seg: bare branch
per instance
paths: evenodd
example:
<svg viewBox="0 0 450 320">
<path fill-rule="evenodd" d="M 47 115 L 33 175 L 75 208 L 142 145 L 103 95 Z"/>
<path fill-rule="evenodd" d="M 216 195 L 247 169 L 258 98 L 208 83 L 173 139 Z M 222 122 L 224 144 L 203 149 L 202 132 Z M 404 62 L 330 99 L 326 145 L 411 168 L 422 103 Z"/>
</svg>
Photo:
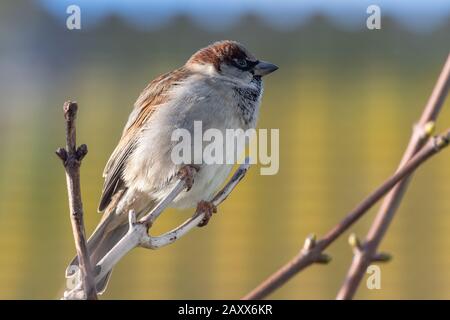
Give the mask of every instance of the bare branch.
<svg viewBox="0 0 450 320">
<path fill-rule="evenodd" d="M 354 295 L 364 275 L 365 271 L 372 261 L 377 260 L 377 249 L 389 226 L 408 186 L 409 179 L 405 179 L 394 188 L 385 198 L 370 228 L 365 241 L 362 246 L 360 251 L 356 253 L 348 272 L 343 285 L 337 295 L 337 299 L 351 299 Z M 450 54 L 449 54 L 433 91 L 426 105 L 419 121 L 415 127 L 409 143 L 400 163 L 398 170 L 400 171 L 409 161 L 422 147 L 428 139 L 442 107 L 450 86 Z"/>
<path fill-rule="evenodd" d="M 126 235 L 100 260 L 96 266 L 97 273 L 95 279 L 96 282 L 100 280 L 130 251 L 134 248 L 139 246 L 150 249 L 156 249 L 165 246 L 174 242 L 193 229 L 204 219 L 205 212 L 198 211 L 189 219 L 176 228 L 160 236 L 149 236 L 148 231 L 154 222 L 160 215 L 181 192 L 186 189 L 186 183 L 183 178 L 179 178 L 169 194 L 149 213 L 138 221 L 136 219 L 136 215 L 134 211 L 130 211 L 129 216 L 129 229 Z M 249 159 L 246 159 L 245 163 L 240 166 L 232 177 L 222 190 L 218 192 L 211 202 L 217 206 L 225 200 L 245 175 L 249 167 Z M 78 295 L 80 288 L 78 287 L 65 294 L 70 297 Z"/>
<path fill-rule="evenodd" d="M 388 192 L 393 189 L 386 199 L 394 193 L 399 193 L 395 198 L 398 201 L 401 196 L 402 190 L 406 187 L 409 175 L 418 167 L 411 166 L 411 162 L 421 160 L 417 157 L 411 158 L 429 138 L 434 128 L 434 123 L 439 113 L 449 87 L 450 59 L 450 54 L 449 56 L 418 125 L 414 127 L 413 137 L 402 160 L 402 165 L 393 177 L 392 177 L 364 200 L 338 224 L 332 229 L 319 241 L 315 242 L 315 236 L 306 238 L 304 249 L 297 255 L 249 293 L 242 299 L 262 299 L 283 285 L 299 272 L 314 263 L 327 263 L 331 258 L 322 252 L 340 236 L 367 211 Z M 362 250 L 360 243 L 358 248 L 354 248 L 355 255 L 354 264 L 356 264 Z M 380 254 L 372 253 L 374 259 L 381 258 L 378 260 L 388 260 L 388 254 Z M 406 165 L 412 170 L 402 178 L 396 179 L 409 170 L 404 170 Z M 394 212 L 398 203 L 390 203 L 390 211 Z M 442 136 L 444 142 L 448 136 L 448 132 Z M 358 271 L 364 273 L 365 268 Z M 394 185 L 398 182 L 398 186 Z M 391 183 L 397 180 L 394 184 Z"/>
<path fill-rule="evenodd" d="M 439 152 L 448 145 L 450 138 L 450 128 L 447 132 L 433 139 L 403 167 L 366 198 L 357 206 L 339 223 L 326 234 L 323 238 L 318 241 L 315 240 L 315 236 L 311 236 L 306 239 L 304 247 L 297 255 L 243 298 L 244 300 L 257 299 L 262 299 L 284 284 L 300 271 L 309 266 L 315 263 L 326 263 L 330 261 L 330 257 L 322 252 L 340 236 L 386 194 L 400 181 L 406 178 L 428 159 Z"/>
<path fill-rule="evenodd" d="M 77 253 L 79 260 L 79 265 L 81 273 L 81 278 L 84 296 L 82 298 L 93 300 L 97 299 L 97 297 L 92 269 L 87 250 L 84 224 L 83 219 L 83 208 L 81 196 L 80 181 L 80 169 L 81 161 L 87 153 L 87 146 L 83 144 L 77 148 L 76 143 L 76 128 L 75 123 L 78 107 L 76 103 L 68 101 L 64 105 L 64 115 L 66 122 L 66 148 L 59 148 L 56 153 L 63 163 L 65 169 L 69 202 L 71 224 Z"/>
</svg>

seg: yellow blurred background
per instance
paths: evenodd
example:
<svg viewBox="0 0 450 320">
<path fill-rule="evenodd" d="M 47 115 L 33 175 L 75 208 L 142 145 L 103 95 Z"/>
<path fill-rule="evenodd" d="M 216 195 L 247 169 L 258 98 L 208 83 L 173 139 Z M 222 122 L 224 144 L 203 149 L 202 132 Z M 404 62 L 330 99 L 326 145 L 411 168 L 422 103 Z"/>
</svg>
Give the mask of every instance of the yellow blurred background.
<svg viewBox="0 0 450 320">
<path fill-rule="evenodd" d="M 244 16 L 229 27 L 215 30 L 200 26 L 186 16 L 179 16 L 155 28 L 137 28 L 115 15 L 76 32 L 67 30 L 64 21 L 51 14 L 35 0 L 0 3 L 0 299 L 58 299 L 64 286 L 64 269 L 75 252 L 68 213 L 64 171 L 53 151 L 64 144 L 63 102 L 71 98 L 79 103 L 78 142 L 88 144 L 89 152 L 82 165 L 82 191 L 87 232 L 92 232 L 100 217 L 96 210 L 103 182 L 101 172 L 118 139 L 136 97 L 150 80 L 183 64 L 194 51 L 216 40 L 229 39 L 240 41 L 259 57 L 277 64 L 281 69 L 266 79 L 259 128 L 280 128 L 280 172 L 274 176 L 261 176 L 256 165 L 205 228 L 199 228 L 174 244 L 156 251 L 136 249 L 116 266 L 105 299 L 239 299 L 295 254 L 309 233 L 322 235 L 395 170 L 409 138 L 413 122 L 418 119 L 450 48 L 450 19 L 429 31 L 412 31 L 390 18 L 384 19 L 381 30 L 371 31 L 362 26 L 356 30 L 340 26 L 323 16 L 314 16 L 303 24 L 289 28 L 276 28 L 254 15 Z M 362 299 L 450 299 L 450 151 L 445 151 L 421 168 L 415 176 L 397 215 L 381 246 L 382 250 L 392 253 L 394 258 L 390 263 L 380 265 L 382 271 L 381 290 L 370 290 L 362 283 L 356 297 Z M 328 249 L 334 260 L 327 266 L 314 266 L 301 273 L 270 297 L 278 299 L 333 299 L 342 283 L 352 257 L 347 241 L 348 233 Z M 193 211 L 171 211 L 165 213 L 152 232 L 162 232 L 188 218 Z M 373 210 L 350 230 L 364 237 L 374 216 Z M 438 130 L 450 126 L 450 104 L 447 100 L 438 124 Z"/>
</svg>

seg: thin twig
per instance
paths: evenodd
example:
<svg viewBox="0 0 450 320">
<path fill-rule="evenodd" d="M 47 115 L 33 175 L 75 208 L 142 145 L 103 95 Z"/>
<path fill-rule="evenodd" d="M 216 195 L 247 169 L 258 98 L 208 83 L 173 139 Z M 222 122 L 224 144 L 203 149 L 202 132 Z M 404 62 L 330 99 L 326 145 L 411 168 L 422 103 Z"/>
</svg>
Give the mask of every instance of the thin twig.
<svg viewBox="0 0 450 320">
<path fill-rule="evenodd" d="M 391 190 L 383 201 L 381 206 L 369 230 L 365 241 L 361 244 L 359 249 L 355 251 L 355 255 L 343 284 L 337 295 L 337 299 L 351 299 L 354 295 L 364 275 L 367 268 L 372 262 L 378 259 L 377 249 L 387 230 L 403 197 L 408 185 L 409 179 L 405 179 Z M 431 95 L 426 105 L 419 121 L 415 127 L 409 143 L 397 170 L 401 170 L 405 165 L 420 149 L 425 144 L 429 137 L 426 133 L 431 131 L 442 107 L 450 86 L 450 54 L 449 54 L 439 77 Z"/>
<path fill-rule="evenodd" d="M 339 223 L 333 228 L 321 239 L 316 241 L 315 236 L 311 236 L 306 239 L 303 249 L 292 259 L 243 298 L 245 300 L 262 299 L 284 284 L 300 271 L 309 266 L 315 263 L 326 263 L 330 261 L 330 257 L 322 252 L 360 218 L 376 203 L 395 186 L 398 182 L 407 177 L 429 158 L 437 153 L 447 146 L 450 138 L 450 129 L 444 134 L 436 137 L 432 140 L 403 167 L 366 198 L 356 207 Z"/>
<path fill-rule="evenodd" d="M 66 148 L 59 148 L 56 153 L 63 163 L 65 169 L 70 211 L 70 217 L 76 249 L 79 260 L 79 266 L 81 273 L 81 281 L 85 299 L 93 300 L 97 299 L 97 295 L 94 283 L 94 279 L 92 269 L 87 250 L 84 224 L 83 219 L 83 208 L 81 196 L 80 181 L 80 171 L 81 161 L 87 153 L 87 146 L 83 144 L 77 148 L 76 143 L 76 128 L 75 123 L 78 107 L 76 103 L 68 101 L 64 105 L 64 115 L 66 123 Z"/>
</svg>

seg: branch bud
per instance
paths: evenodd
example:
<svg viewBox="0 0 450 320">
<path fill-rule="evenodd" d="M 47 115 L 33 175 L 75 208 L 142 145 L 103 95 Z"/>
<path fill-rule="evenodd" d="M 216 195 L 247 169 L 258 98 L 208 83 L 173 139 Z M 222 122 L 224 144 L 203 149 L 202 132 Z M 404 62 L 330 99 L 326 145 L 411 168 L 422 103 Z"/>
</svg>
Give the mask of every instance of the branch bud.
<svg viewBox="0 0 450 320">
<path fill-rule="evenodd" d="M 312 249 L 316 244 L 316 235 L 314 234 L 310 234 L 305 240 L 303 248 L 304 251 L 308 251 Z"/>
<path fill-rule="evenodd" d="M 434 133 L 436 126 L 434 121 L 428 121 L 424 126 L 423 130 L 426 136 L 429 137 Z"/>
<path fill-rule="evenodd" d="M 349 237 L 348 241 L 354 252 L 355 253 L 359 252 L 362 250 L 362 246 L 360 241 L 354 232 Z"/>
</svg>

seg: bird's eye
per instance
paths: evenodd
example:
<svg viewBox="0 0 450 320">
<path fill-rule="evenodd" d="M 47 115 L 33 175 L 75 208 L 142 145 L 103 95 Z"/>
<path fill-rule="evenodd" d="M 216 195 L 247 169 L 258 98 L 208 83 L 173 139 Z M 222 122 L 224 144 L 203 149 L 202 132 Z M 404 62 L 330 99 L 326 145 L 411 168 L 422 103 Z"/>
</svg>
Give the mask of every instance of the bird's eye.
<svg viewBox="0 0 450 320">
<path fill-rule="evenodd" d="M 247 60 L 245 59 L 234 59 L 235 64 L 240 68 L 244 68 L 247 67 Z"/>
</svg>

